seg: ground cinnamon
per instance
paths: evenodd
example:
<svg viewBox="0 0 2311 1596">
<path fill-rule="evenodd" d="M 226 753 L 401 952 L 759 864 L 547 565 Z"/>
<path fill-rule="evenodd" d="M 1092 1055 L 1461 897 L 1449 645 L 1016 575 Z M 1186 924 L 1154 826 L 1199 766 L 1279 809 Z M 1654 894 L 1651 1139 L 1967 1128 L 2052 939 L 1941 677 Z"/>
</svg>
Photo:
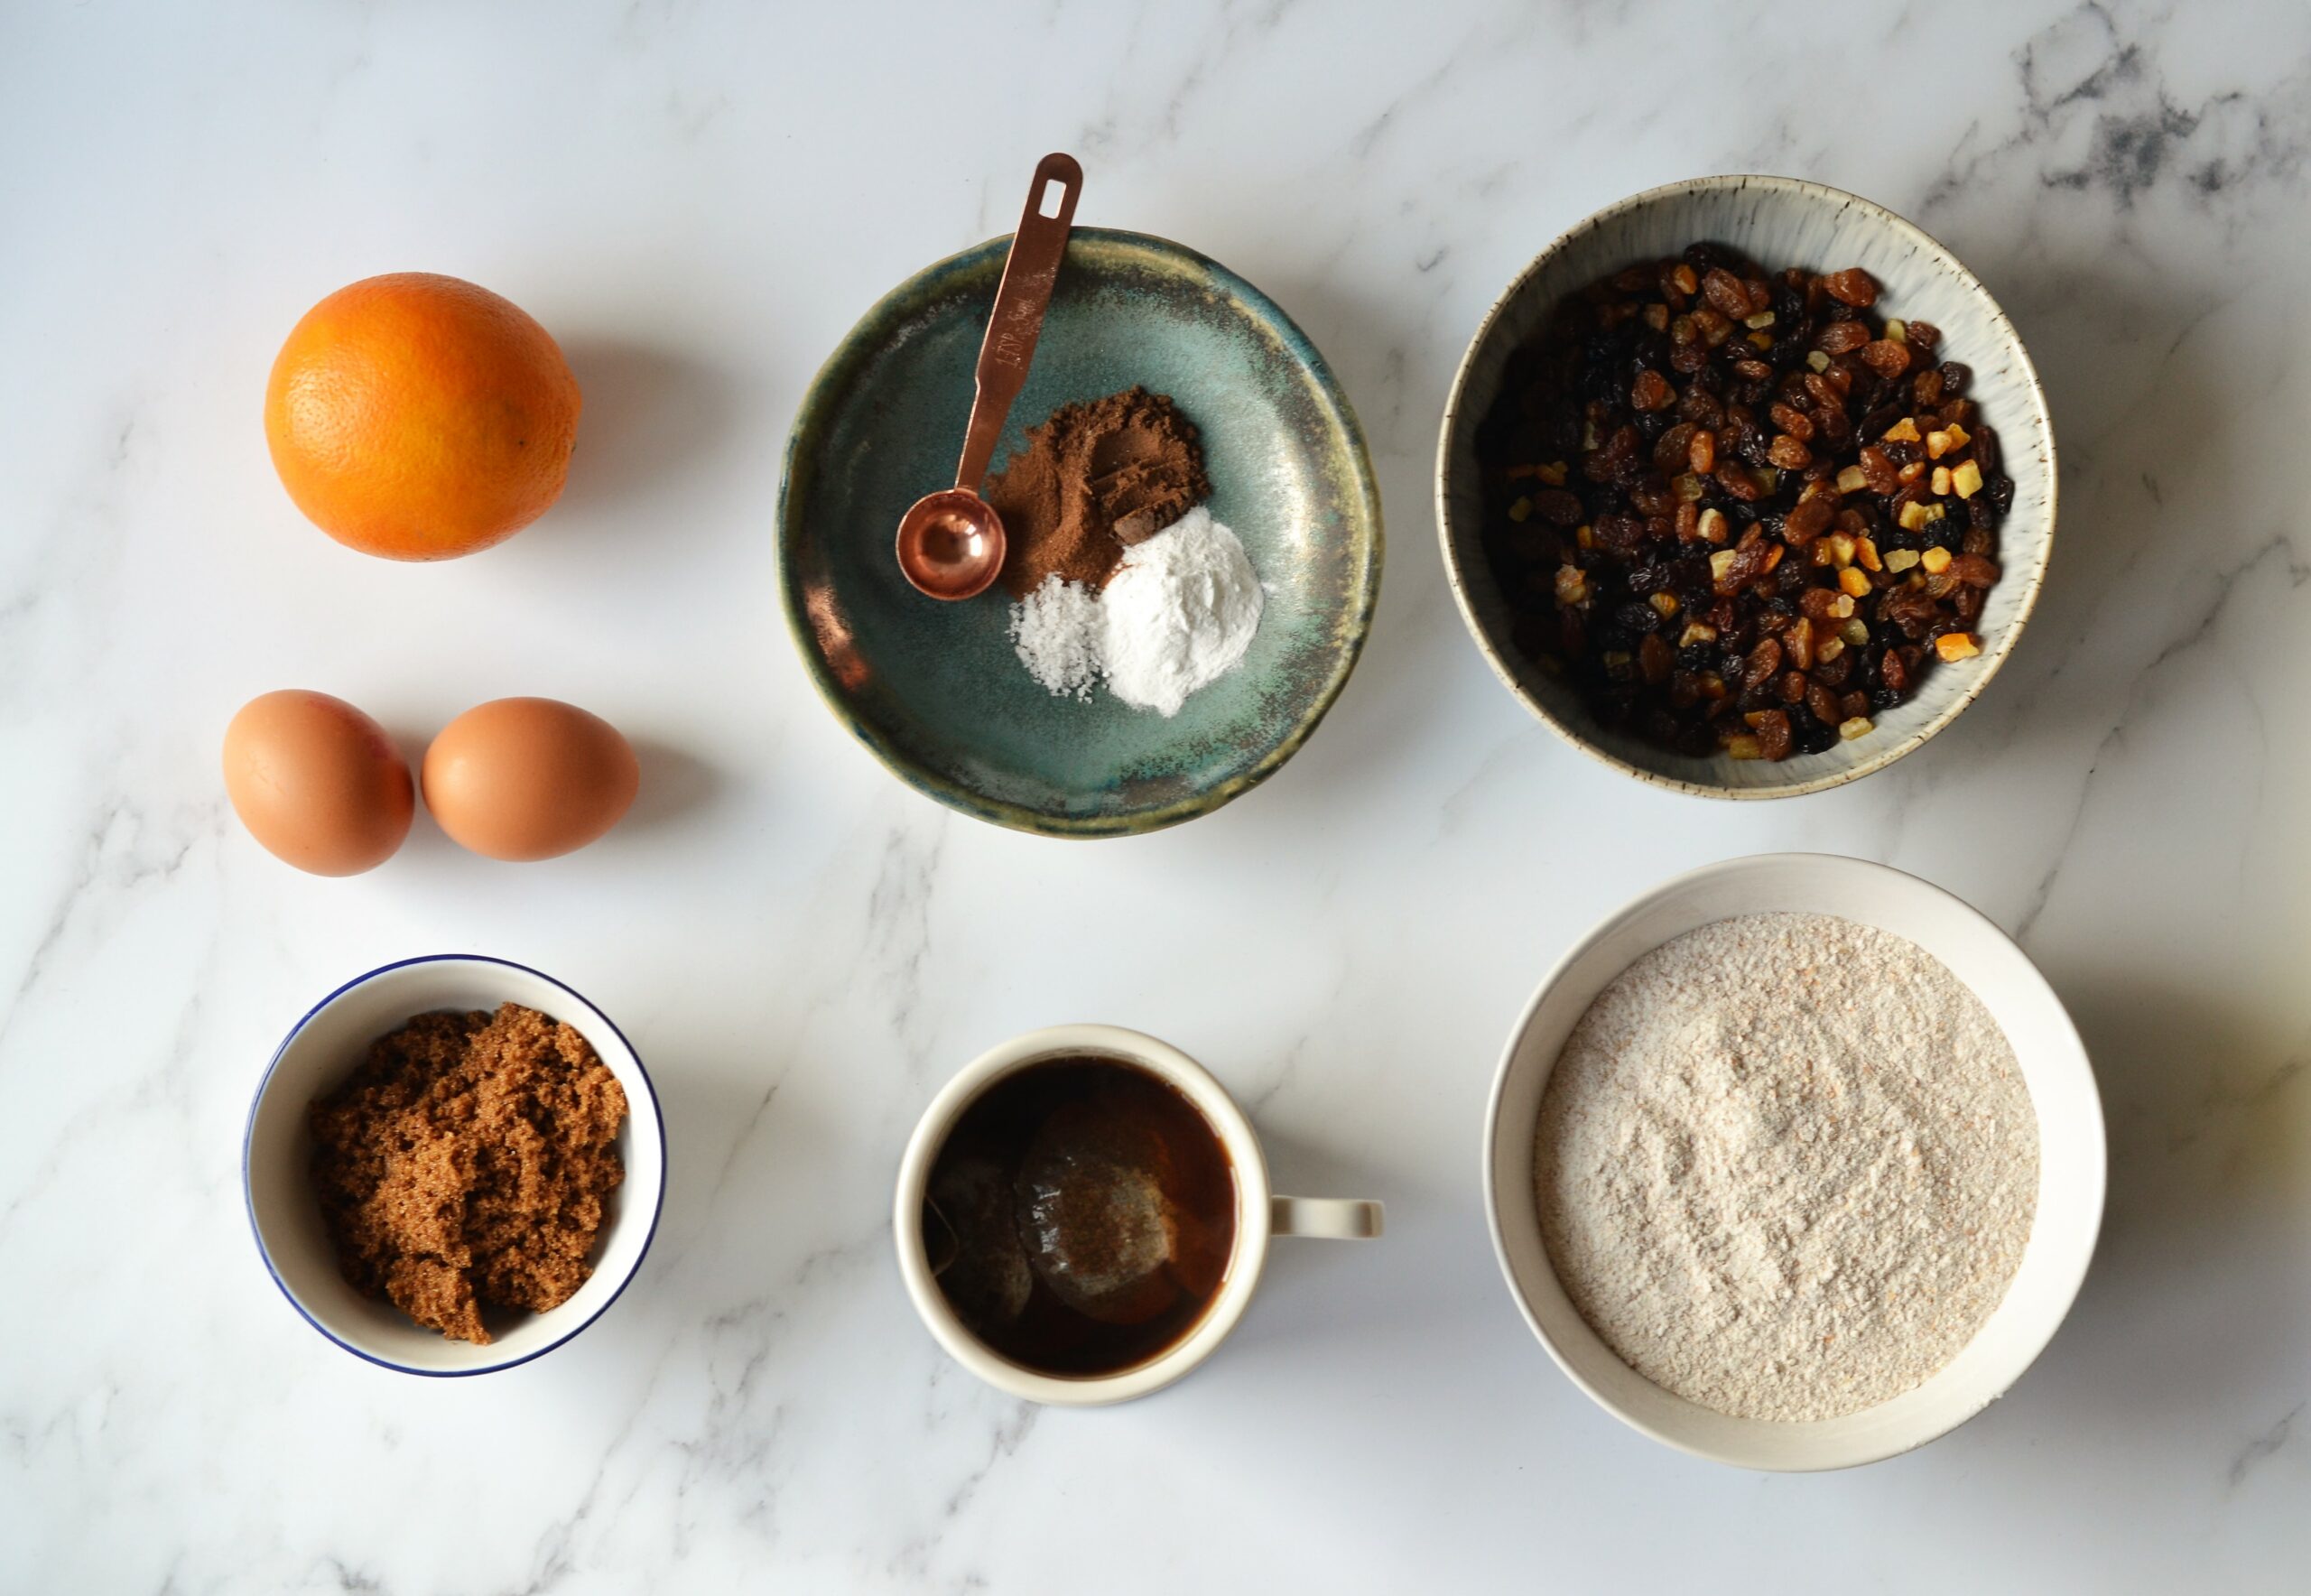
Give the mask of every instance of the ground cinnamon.
<svg viewBox="0 0 2311 1596">
<path fill-rule="evenodd" d="M 1210 488 L 1196 431 L 1168 397 L 1137 386 L 1096 401 L 1063 405 L 1027 434 L 1028 448 L 987 483 L 986 496 L 1003 518 L 1007 542 L 1002 580 L 1014 597 L 1024 598 L 1053 574 L 1097 590 L 1114 574 L 1127 547 L 1154 535 L 1207 496 Z"/>
</svg>

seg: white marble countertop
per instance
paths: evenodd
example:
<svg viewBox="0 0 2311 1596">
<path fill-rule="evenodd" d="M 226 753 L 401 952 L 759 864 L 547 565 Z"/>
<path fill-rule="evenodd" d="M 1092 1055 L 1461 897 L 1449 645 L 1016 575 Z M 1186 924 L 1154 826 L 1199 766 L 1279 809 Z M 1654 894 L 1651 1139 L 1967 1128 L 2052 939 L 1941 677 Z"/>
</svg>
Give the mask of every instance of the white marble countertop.
<svg viewBox="0 0 2311 1596">
<path fill-rule="evenodd" d="M 2300 1589 L 2311 1480 L 2311 901 L 2300 794 L 2311 784 L 2311 563 L 2302 462 L 2311 428 L 2311 13 L 2296 5 L 1825 7 L 1819 25 L 1782 6 L 1025 5 L 786 14 L 723 0 L 478 7 L 17 2 L 0 13 L 0 1586 L 18 1591 L 1403 1589 Z M 1980 273 L 2020 325 L 2052 393 L 2066 475 L 2056 565 L 2020 653 L 1984 701 L 1926 750 L 1854 788 L 1770 806 L 1718 806 L 1641 788 L 1562 747 L 1491 680 L 1449 603 L 1434 537 L 1430 467 L 1445 385 L 1490 296 L 1559 229 L 1631 190 L 1709 171 L 1783 171 L 1861 191 L 1921 221 Z M 2075 1011 L 2111 1110 L 2111 1199 L 2101 1254 L 2066 1329 L 2004 1402 L 1921 1453 L 1835 1477 L 1751 1476 L 1680 1457 L 1618 1425 L 1558 1374 L 1517 1318 L 1489 1251 L 1476 1175 L 1480 1113 L 1500 1043 L 1539 973 L 1587 924 L 1664 874 L 1722 856 L 1798 846 L 1888 860 L 1956 890 L 2019 936 Z M 1392 534 L 1381 610 L 1361 667 L 1322 732 L 1275 781 L 1210 819 L 1145 840 L 1063 845 L 955 817 L 891 780 L 816 703 L 775 609 L 770 527 L 785 429 L 817 363 L 886 286 L 1006 226 L 1032 159 L 1058 146 L 1084 159 L 1083 220 L 1177 237 L 1242 272 L 1295 315 L 1340 373 L 1371 438 Z M 516 957 L 570 980 L 620 1021 L 656 1073 L 673 1146 L 664 1227 L 636 1286 L 588 1333 L 541 1362 L 483 1380 L 429 1383 L 361 1365 L 311 1333 L 265 1280 L 243 1220 L 237 1156 L 250 1090 L 282 1032 L 333 983 L 398 955 L 454 949 Z M 1075 1017 L 1141 1026 L 1202 1056 L 1253 1110 L 1284 1187 L 1384 1198 L 1384 1243 L 1283 1248 L 1239 1335 L 1184 1385 L 1116 1411 L 1041 1411 L 996 1396 L 945 1360 L 908 1310 L 889 1251 L 887 1196 L 903 1137 L 937 1081 L 985 1044 Z M 502 550 L 439 568 L 363 560 L 303 524 L 272 476 L 258 422 L 265 370 L 294 317 L 338 283 L 404 267 L 464 274 L 514 297 L 562 339 L 588 395 L 581 450 L 564 503 Z M 569 697 L 625 727 L 647 761 L 639 812 L 605 844 L 554 866 L 493 867 L 420 830 L 389 866 L 348 882 L 297 876 L 233 823 L 216 775 L 220 730 L 243 699 L 284 684 L 339 691 L 415 746 L 468 704 L 514 691 Z"/>
</svg>

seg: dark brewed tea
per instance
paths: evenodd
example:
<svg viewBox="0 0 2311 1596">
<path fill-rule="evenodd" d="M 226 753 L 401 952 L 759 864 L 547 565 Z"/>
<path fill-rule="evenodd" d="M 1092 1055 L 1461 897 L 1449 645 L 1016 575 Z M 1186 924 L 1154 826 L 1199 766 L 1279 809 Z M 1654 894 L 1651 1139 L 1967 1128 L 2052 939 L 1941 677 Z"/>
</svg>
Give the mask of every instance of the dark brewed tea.
<svg viewBox="0 0 2311 1596">
<path fill-rule="evenodd" d="M 1186 1337 L 1219 1291 L 1234 1248 L 1238 1198 L 1234 1171 L 1217 1134 L 1187 1097 L 1152 1073 L 1118 1060 L 1074 1056 L 1035 1064 L 1005 1078 L 971 1105 L 950 1132 L 933 1165 L 922 1221 L 928 1258 L 946 1301 L 964 1324 L 998 1353 L 1028 1368 L 1060 1375 L 1109 1375 L 1149 1360 Z"/>
</svg>

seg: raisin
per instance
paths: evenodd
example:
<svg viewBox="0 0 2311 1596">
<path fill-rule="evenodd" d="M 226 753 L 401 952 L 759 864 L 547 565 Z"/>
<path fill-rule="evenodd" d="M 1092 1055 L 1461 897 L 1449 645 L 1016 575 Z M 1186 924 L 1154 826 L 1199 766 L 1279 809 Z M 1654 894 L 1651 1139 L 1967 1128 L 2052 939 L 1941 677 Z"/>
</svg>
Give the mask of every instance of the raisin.
<svg viewBox="0 0 2311 1596">
<path fill-rule="evenodd" d="M 1936 601 L 1923 586 L 1914 587 L 1905 584 L 1888 589 L 1877 601 L 1877 613 L 1879 619 L 1898 628 L 1907 636 L 1919 637 L 1937 610 Z"/>
<path fill-rule="evenodd" d="M 1705 273 L 1702 283 L 1702 291 L 1711 306 L 1731 320 L 1739 320 L 1752 313 L 1747 289 L 1740 279 L 1722 268 L 1712 266 Z"/>
<path fill-rule="evenodd" d="M 1639 672 L 1644 681 L 1650 684 L 1658 684 L 1667 680 L 1672 668 L 1673 652 L 1666 641 L 1657 633 L 1647 632 L 1641 639 L 1638 654 Z"/>
<path fill-rule="evenodd" d="M 1785 653 L 1796 676 L 1812 668 L 1814 657 L 1813 619 L 1800 615 L 1782 636 Z"/>
<path fill-rule="evenodd" d="M 1666 474 L 1676 474 L 1685 469 L 1691 441 L 1698 429 L 1691 422 L 1679 422 L 1666 429 L 1656 441 L 1652 455 L 1655 469 Z"/>
<path fill-rule="evenodd" d="M 2002 469 L 2002 447 L 1994 429 L 1985 425 L 1979 427 L 1972 433 L 1970 446 L 1972 459 L 1986 479 L 1997 475 Z"/>
<path fill-rule="evenodd" d="M 1979 553 L 1961 553 L 1954 561 L 1949 570 L 1966 586 L 1985 589 L 1995 584 L 2000 575 L 1999 566 Z"/>
<path fill-rule="evenodd" d="M 1742 684 L 1745 691 L 1754 691 L 1772 679 L 1779 672 L 1783 653 L 1782 645 L 1776 638 L 1767 637 L 1757 644 L 1748 655 L 1743 669 Z"/>
<path fill-rule="evenodd" d="M 1787 757 L 1791 750 L 1792 734 L 1789 717 L 1784 710 L 1768 710 L 1758 716 L 1752 730 L 1758 740 L 1760 752 L 1765 758 L 1777 761 Z"/>
<path fill-rule="evenodd" d="M 1826 354 L 1834 356 L 1857 350 L 1870 341 L 1870 330 L 1864 323 L 1855 320 L 1832 321 L 1815 337 L 1815 347 Z"/>
<path fill-rule="evenodd" d="M 1593 535 L 1600 545 L 1610 552 L 1625 555 L 1633 554 L 1644 541 L 1644 524 L 1638 518 L 1620 514 L 1599 515 L 1592 524 Z"/>
<path fill-rule="evenodd" d="M 1896 464 L 1884 449 L 1874 445 L 1866 445 L 1860 450 L 1858 463 L 1864 476 L 1866 485 L 1871 492 L 1882 495 L 1892 495 L 1900 486 Z"/>
<path fill-rule="evenodd" d="M 1806 545 L 1828 530 L 1835 516 L 1833 499 L 1824 494 L 1802 500 L 1790 511 L 1784 522 L 1784 536 L 1787 542 L 1799 546 Z"/>
<path fill-rule="evenodd" d="M 1818 721 L 1833 727 L 1837 722 L 1839 706 L 1837 694 L 1817 682 L 1808 685 L 1805 693 L 1805 701 L 1809 711 Z"/>
<path fill-rule="evenodd" d="M 1859 353 L 1862 361 L 1881 378 L 1889 380 L 1900 376 L 1907 370 L 1911 363 L 1911 354 L 1904 344 L 1888 339 L 1879 339 L 1865 344 Z"/>
<path fill-rule="evenodd" d="M 1905 323 L 1905 338 L 1921 355 L 1932 351 L 1940 342 L 1941 333 L 1938 328 L 1927 322 L 1913 319 Z"/>
<path fill-rule="evenodd" d="M 1653 412 L 1666 409 L 1675 399 L 1675 391 L 1666 379 L 1648 367 L 1639 371 L 1631 383 L 1630 402 L 1632 408 L 1641 412 Z"/>
<path fill-rule="evenodd" d="M 1695 384 L 1688 387 L 1680 401 L 1677 413 L 1681 419 L 1691 422 L 1703 428 L 1713 428 L 1722 424 L 1723 418 L 1723 407 L 1715 395 Z"/>
<path fill-rule="evenodd" d="M 1768 460 L 1777 468 L 1793 470 L 1801 469 L 1812 461 L 1812 454 L 1804 442 L 1785 431 L 1775 436 L 1768 448 Z"/>
<path fill-rule="evenodd" d="M 1708 427 L 1698 427 L 1691 437 L 1688 449 L 1687 463 L 1692 472 L 1705 476 L 1713 472 L 1716 463 L 1716 436 Z"/>
<path fill-rule="evenodd" d="M 1853 691 L 1846 693 L 1841 700 L 1840 708 L 1842 719 L 1850 719 L 1866 716 L 1870 708 L 1869 699 L 1862 691 Z"/>
<path fill-rule="evenodd" d="M 1785 433 L 1802 442 L 1811 441 L 1815 433 L 1814 422 L 1805 412 L 1787 403 L 1777 402 L 1770 406 L 1768 413 L 1775 424 Z"/>
<path fill-rule="evenodd" d="M 1558 526 L 1570 527 L 1580 524 L 1585 514 L 1582 502 L 1574 494 L 1562 488 L 1546 488 L 1532 496 L 1532 508 L 1542 519 Z"/>
<path fill-rule="evenodd" d="M 1942 395 L 1942 380 L 1938 368 L 1929 367 L 1917 373 L 1912 379 L 1913 402 L 1922 409 L 1930 410 L 1939 404 Z"/>
<path fill-rule="evenodd" d="M 1879 285 L 1869 274 L 1858 268 L 1847 268 L 1824 276 L 1821 282 L 1825 292 L 1842 303 L 1860 309 L 1868 309 L 1875 303 L 1879 294 Z"/>
<path fill-rule="evenodd" d="M 1972 370 L 1966 364 L 1945 360 L 1938 368 L 1942 380 L 1943 392 L 1947 395 L 1963 394 L 1971 382 Z"/>
<path fill-rule="evenodd" d="M 1753 527 L 1735 548 L 1722 572 L 1715 577 L 1714 585 L 1719 595 L 1730 596 L 1737 593 L 1763 572 L 1771 555 L 1772 545 L 1768 543 L 1760 531 Z M 1721 636 L 1726 630 L 1721 626 Z"/>
</svg>

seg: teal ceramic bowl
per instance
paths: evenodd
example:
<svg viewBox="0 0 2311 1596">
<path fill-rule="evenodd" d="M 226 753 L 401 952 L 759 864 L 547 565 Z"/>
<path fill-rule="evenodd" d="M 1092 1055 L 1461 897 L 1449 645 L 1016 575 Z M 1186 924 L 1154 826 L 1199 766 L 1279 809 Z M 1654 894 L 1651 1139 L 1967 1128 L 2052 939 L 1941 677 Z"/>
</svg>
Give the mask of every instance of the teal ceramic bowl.
<svg viewBox="0 0 2311 1596">
<path fill-rule="evenodd" d="M 1170 395 L 1200 431 L 1213 492 L 1208 507 L 1239 536 L 1267 592 L 1260 626 L 1241 664 L 1167 718 L 1125 705 L 1100 688 L 1088 701 L 1053 697 L 1026 673 L 1008 637 L 1009 598 L 999 587 L 961 604 L 932 600 L 905 583 L 893 552 L 898 519 L 917 496 L 950 486 L 973 394 L 977 353 L 1009 244 L 999 237 L 923 270 L 878 302 L 828 359 L 804 398 L 788 444 L 779 515 L 780 581 L 789 624 L 812 679 L 834 713 L 893 772 L 924 793 L 976 818 L 1044 835 L 1091 837 L 1144 833 L 1211 812 L 1273 774 L 1309 736 L 1345 684 L 1369 626 L 1383 561 L 1380 505 L 1360 431 L 1347 400 L 1309 340 L 1269 299 L 1221 265 L 1182 246 L 1146 235 L 1078 227 L 1072 237 L 1026 388 L 1013 411 L 998 467 L 1055 407 L 1140 385 Z"/>
</svg>

